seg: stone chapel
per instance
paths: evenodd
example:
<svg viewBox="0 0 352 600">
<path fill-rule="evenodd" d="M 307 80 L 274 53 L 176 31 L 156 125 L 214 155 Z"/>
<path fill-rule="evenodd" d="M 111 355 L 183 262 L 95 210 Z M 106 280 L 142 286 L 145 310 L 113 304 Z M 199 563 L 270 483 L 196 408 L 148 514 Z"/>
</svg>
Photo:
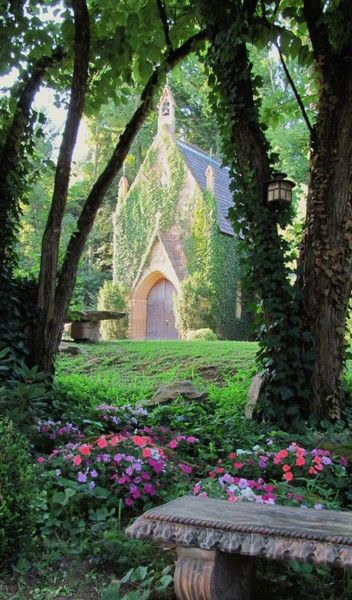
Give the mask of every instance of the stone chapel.
<svg viewBox="0 0 352 600">
<path fill-rule="evenodd" d="M 188 329 L 210 328 L 222 339 L 248 339 L 250 318 L 245 308 L 241 286 L 241 270 L 237 245 L 238 241 L 227 214 L 233 202 L 229 186 L 229 172 L 215 156 L 211 156 L 197 147 L 178 138 L 176 133 L 175 100 L 169 87 L 165 86 L 158 105 L 158 130 L 134 181 L 130 187 L 125 175 L 120 180 L 116 210 L 113 216 L 114 230 L 113 255 L 113 281 L 126 285 L 130 291 L 129 322 L 129 338 L 134 339 L 177 339 L 185 336 L 185 322 Z M 177 318 L 177 310 L 181 310 L 183 319 Z"/>
</svg>

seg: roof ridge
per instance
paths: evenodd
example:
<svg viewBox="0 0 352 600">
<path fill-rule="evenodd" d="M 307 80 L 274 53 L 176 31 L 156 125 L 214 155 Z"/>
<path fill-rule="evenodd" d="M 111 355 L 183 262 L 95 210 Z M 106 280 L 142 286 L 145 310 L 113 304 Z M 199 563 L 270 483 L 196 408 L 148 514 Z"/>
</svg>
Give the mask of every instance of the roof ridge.
<svg viewBox="0 0 352 600">
<path fill-rule="evenodd" d="M 186 146 L 192 150 L 194 150 L 205 156 L 210 162 L 214 162 L 218 164 L 221 168 L 229 169 L 230 168 L 222 164 L 222 160 L 216 155 L 214 155 L 210 156 L 207 152 L 195 144 L 177 139 L 176 140 L 176 144 L 180 144 Z"/>
</svg>

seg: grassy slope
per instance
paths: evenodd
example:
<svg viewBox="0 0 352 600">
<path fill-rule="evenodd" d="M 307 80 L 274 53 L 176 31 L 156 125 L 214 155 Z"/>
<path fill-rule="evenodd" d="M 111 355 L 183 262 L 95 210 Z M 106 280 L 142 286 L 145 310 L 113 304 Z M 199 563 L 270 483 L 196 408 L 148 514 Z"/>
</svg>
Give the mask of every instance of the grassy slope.
<svg viewBox="0 0 352 600">
<path fill-rule="evenodd" d="M 254 362 L 257 345 L 251 342 L 222 342 L 140 341 L 121 341 L 117 342 L 83 345 L 88 354 L 73 357 L 68 355 L 61 355 L 57 362 L 57 373 L 60 386 L 74 399 L 75 394 L 85 399 L 91 404 L 93 395 L 96 403 L 109 401 L 118 404 L 129 402 L 134 403 L 150 397 L 161 385 L 183 379 L 190 379 L 201 389 L 227 388 L 242 382 L 243 388 L 247 388 L 250 380 L 250 372 L 254 367 Z"/>
</svg>

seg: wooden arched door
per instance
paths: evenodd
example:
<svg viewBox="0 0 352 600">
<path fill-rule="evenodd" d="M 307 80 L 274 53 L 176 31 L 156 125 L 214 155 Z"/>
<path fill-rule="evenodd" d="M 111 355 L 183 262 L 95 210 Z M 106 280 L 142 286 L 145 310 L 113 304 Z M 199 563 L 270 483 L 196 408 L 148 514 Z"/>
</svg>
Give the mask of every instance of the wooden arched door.
<svg viewBox="0 0 352 600">
<path fill-rule="evenodd" d="M 178 339 L 178 333 L 175 326 L 175 318 L 173 310 L 173 296 L 177 291 L 170 281 L 161 278 L 151 289 L 148 295 L 147 302 L 147 339 Z"/>
</svg>

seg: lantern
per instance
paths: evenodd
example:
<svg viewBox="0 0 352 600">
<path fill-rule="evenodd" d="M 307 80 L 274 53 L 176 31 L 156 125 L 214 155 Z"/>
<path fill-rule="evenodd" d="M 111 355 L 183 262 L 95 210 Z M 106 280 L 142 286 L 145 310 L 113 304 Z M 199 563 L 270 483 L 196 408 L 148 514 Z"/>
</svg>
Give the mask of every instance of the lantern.
<svg viewBox="0 0 352 600">
<path fill-rule="evenodd" d="M 294 186 L 295 188 L 295 183 L 289 180 L 285 179 L 286 174 L 282 173 L 275 173 L 273 179 L 268 182 L 268 186 L 267 197 L 269 203 L 289 204 L 292 200 L 292 190 Z"/>
</svg>

